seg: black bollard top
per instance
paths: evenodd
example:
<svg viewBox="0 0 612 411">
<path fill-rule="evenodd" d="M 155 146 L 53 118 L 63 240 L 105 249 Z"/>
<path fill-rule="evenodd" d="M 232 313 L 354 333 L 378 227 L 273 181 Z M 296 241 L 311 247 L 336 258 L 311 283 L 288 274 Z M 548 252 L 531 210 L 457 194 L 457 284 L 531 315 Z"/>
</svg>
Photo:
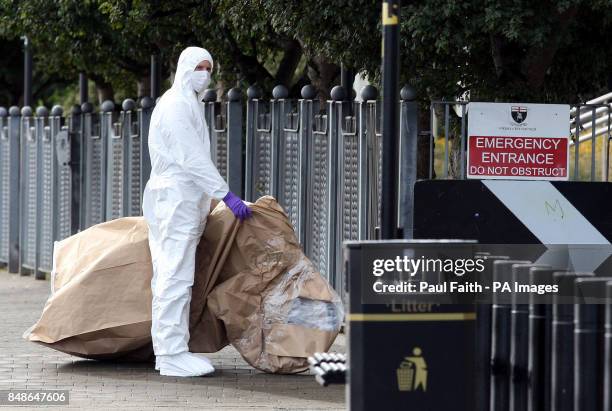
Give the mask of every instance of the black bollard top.
<svg viewBox="0 0 612 411">
<path fill-rule="evenodd" d="M 262 96 L 262 90 L 256 85 L 251 85 L 247 90 L 247 95 L 248 99 L 260 99 Z"/>
<path fill-rule="evenodd" d="M 210 89 L 210 88 L 205 91 L 203 100 L 205 101 L 203 102 L 215 102 L 217 99 L 217 93 L 215 89 Z"/>
<path fill-rule="evenodd" d="M 101 111 L 104 112 L 111 112 L 113 111 L 115 107 L 115 103 L 114 102 L 110 100 L 107 100 L 103 102 L 101 106 Z"/>
<path fill-rule="evenodd" d="M 400 96 L 402 100 L 410 101 L 414 101 L 416 98 L 416 91 L 413 87 L 409 85 L 405 85 L 401 90 L 400 92 Z"/>
<path fill-rule="evenodd" d="M 228 92 L 227 94 L 229 102 L 230 101 L 240 101 L 242 97 L 242 91 L 238 88 L 231 88 Z"/>
<path fill-rule="evenodd" d="M 553 313 L 559 320 L 573 319 L 574 315 L 574 306 L 569 304 L 577 303 L 574 297 L 575 285 L 575 280 L 578 278 L 590 278 L 594 277 L 594 273 L 584 272 L 576 272 L 558 271 L 553 273 L 554 283 L 558 285 L 558 291 L 553 297 L 554 304 Z"/>
<path fill-rule="evenodd" d="M 80 106 L 78 105 L 73 105 L 71 111 L 72 114 L 75 115 L 81 114 L 82 111 Z"/>
<path fill-rule="evenodd" d="M 62 116 L 63 114 L 63 110 L 62 106 L 58 105 L 54 105 L 51 110 L 51 115 L 54 116 Z"/>
<path fill-rule="evenodd" d="M 276 86 L 275 86 L 272 92 L 273 98 L 276 99 L 286 99 L 288 95 L 288 89 L 283 85 L 278 85 Z"/>
<path fill-rule="evenodd" d="M 6 108 L 4 107 L 0 107 L 0 117 L 6 117 L 8 114 L 8 112 Z"/>
<path fill-rule="evenodd" d="M 554 281 L 554 271 L 551 266 L 541 265 L 534 265 L 529 271 L 529 284 L 534 285 L 553 285 Z M 553 294 L 538 295 L 537 293 L 529 293 L 530 309 L 530 313 L 535 313 L 546 312 L 546 309 L 542 310 L 542 303 L 551 304 L 553 303 Z"/>
<path fill-rule="evenodd" d="M 309 84 L 302 87 L 301 92 L 301 94 L 302 98 L 307 99 L 313 99 L 316 97 L 317 93 L 316 88 L 313 86 Z"/>
<path fill-rule="evenodd" d="M 372 101 L 377 99 L 378 93 L 376 87 L 375 87 L 371 85 L 366 85 L 361 91 L 361 97 L 363 101 Z"/>
<path fill-rule="evenodd" d="M 33 115 L 33 111 L 31 107 L 29 106 L 24 106 L 23 108 L 22 106 L 21 112 L 22 116 L 27 117 L 29 117 Z"/>
<path fill-rule="evenodd" d="M 331 98 L 335 101 L 340 101 L 345 99 L 346 94 L 344 88 L 341 86 L 337 85 L 332 88 L 331 93 Z"/>
<path fill-rule="evenodd" d="M 16 106 L 11 106 L 9 109 L 9 115 L 12 116 L 19 116 L 20 114 L 20 109 Z"/>
<path fill-rule="evenodd" d="M 91 113 L 93 110 L 93 104 L 89 102 L 85 102 L 81 104 L 81 109 L 83 113 Z"/>
<path fill-rule="evenodd" d="M 154 101 L 151 97 L 147 96 L 144 96 L 140 101 L 140 106 L 143 108 L 149 108 L 154 106 Z"/>
<path fill-rule="evenodd" d="M 608 281 L 612 281 L 612 277 L 581 277 L 575 279 L 575 294 L 577 298 L 576 304 L 582 305 L 580 303 L 600 304 L 605 298 L 605 283 Z"/>
<path fill-rule="evenodd" d="M 36 115 L 39 117 L 44 117 L 48 116 L 49 112 L 47 108 L 44 106 L 38 106 L 36 110 Z"/>
<path fill-rule="evenodd" d="M 612 281 L 610 281 L 606 283 L 606 287 L 607 291 L 606 296 L 607 299 L 606 310 L 607 311 L 605 316 L 606 320 L 606 324 L 605 327 L 609 336 L 612 335 Z"/>
<path fill-rule="evenodd" d="M 136 104 L 133 99 L 128 98 L 124 100 L 122 104 L 122 109 L 125 111 L 132 111 L 136 108 Z"/>
<path fill-rule="evenodd" d="M 606 283 L 612 281 L 612 277 L 594 277 L 592 278 L 577 278 L 575 281 L 575 294 L 577 298 L 575 309 L 575 330 L 586 331 L 597 330 L 603 322 L 604 312 L 602 303 L 605 302 L 606 294 Z"/>
</svg>

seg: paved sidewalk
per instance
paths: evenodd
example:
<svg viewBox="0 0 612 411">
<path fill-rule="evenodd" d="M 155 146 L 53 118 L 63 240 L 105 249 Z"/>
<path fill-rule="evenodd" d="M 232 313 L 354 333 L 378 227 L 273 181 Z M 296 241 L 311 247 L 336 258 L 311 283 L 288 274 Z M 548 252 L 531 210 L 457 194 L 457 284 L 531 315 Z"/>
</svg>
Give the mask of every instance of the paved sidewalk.
<svg viewBox="0 0 612 411">
<path fill-rule="evenodd" d="M 100 362 L 76 358 L 23 340 L 22 335 L 39 317 L 49 292 L 49 282 L 10 274 L 0 270 L 0 315 L 2 327 L 0 333 L 0 389 L 66 389 L 70 391 L 70 408 L 129 409 L 151 410 L 161 408 L 213 410 L 242 410 L 247 409 L 270 410 L 344 410 L 344 386 L 321 387 L 315 381 L 313 376 L 308 374 L 287 376 L 266 374 L 255 370 L 246 364 L 233 348 L 228 347 L 210 356 L 217 370 L 214 376 L 191 378 L 161 377 L 154 369 L 152 364 Z M 344 337 L 340 336 L 331 350 L 344 352 Z M 28 408 L 0 406 L 0 410 L 11 409 L 23 410 Z M 66 406 L 53 406 L 44 408 L 62 409 Z"/>
</svg>

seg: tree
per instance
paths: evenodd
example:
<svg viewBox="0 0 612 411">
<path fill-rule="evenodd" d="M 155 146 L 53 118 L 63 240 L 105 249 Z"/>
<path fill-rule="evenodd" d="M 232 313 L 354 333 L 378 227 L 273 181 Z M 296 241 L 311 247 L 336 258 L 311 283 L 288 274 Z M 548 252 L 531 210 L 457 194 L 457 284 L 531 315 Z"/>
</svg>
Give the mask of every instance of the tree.
<svg viewBox="0 0 612 411">
<path fill-rule="evenodd" d="M 331 86 L 338 84 L 340 62 L 355 71 L 363 71 L 376 86 L 380 81 L 381 2 L 373 0 L 307 0 L 303 1 L 277 0 L 144 1 L 140 0 L 0 0 L 0 37 L 14 39 L 19 34 L 29 34 L 34 45 L 37 68 L 44 65 L 44 72 L 75 81 L 78 72 L 83 71 L 96 81 L 102 97 L 112 96 L 115 89 L 127 96 L 136 94 L 135 84 L 147 81 L 150 54 L 161 54 L 165 77 L 170 74 L 180 51 L 184 46 L 201 44 L 215 56 L 216 68 L 213 79 L 220 88 L 243 87 L 256 83 L 269 92 L 276 84 L 285 84 L 296 98 L 302 85 L 312 82 L 322 96 L 327 97 Z M 609 0 L 545 0 L 536 2 L 524 0 L 510 2 L 499 0 L 427 0 L 419 2 L 405 1 L 401 11 L 401 82 L 415 85 L 420 100 L 453 99 L 468 90 L 472 100 L 501 100 L 555 102 L 573 102 L 586 99 L 609 89 L 612 55 L 605 52 L 611 40 L 612 13 L 604 13 L 612 4 Z"/>
</svg>

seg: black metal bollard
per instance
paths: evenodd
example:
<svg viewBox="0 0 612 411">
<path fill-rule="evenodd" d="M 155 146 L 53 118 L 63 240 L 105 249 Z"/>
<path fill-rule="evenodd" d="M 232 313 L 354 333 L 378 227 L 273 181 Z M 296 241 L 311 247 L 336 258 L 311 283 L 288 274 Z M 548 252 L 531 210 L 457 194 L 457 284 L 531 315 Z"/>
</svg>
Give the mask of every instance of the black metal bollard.
<svg viewBox="0 0 612 411">
<path fill-rule="evenodd" d="M 551 408 L 556 411 L 573 411 L 574 387 L 574 305 L 569 303 L 574 300 L 574 283 L 576 278 L 593 277 L 594 273 L 553 272 L 554 281 L 559 287 L 559 291 L 553 298 L 552 347 L 551 398 Z"/>
<path fill-rule="evenodd" d="M 476 339 L 476 361 L 476 379 L 475 383 L 476 391 L 476 406 L 478 411 L 490 411 L 491 373 L 491 346 L 492 324 L 492 305 L 489 303 L 479 303 L 476 307 L 477 312 Z M 478 253 L 484 258 L 485 268 L 483 272 L 490 278 L 493 268 L 493 263 L 498 260 L 508 260 L 508 256 L 493 256 L 488 253 Z"/>
<path fill-rule="evenodd" d="M 491 382 L 490 409 L 496 411 L 509 411 L 510 379 L 510 341 L 511 319 L 511 297 L 493 293 L 492 320 L 491 372 Z M 515 264 L 528 264 L 532 262 L 524 260 L 507 260 L 505 261 L 495 261 L 493 265 L 493 279 L 497 282 L 512 282 L 512 266 Z"/>
<path fill-rule="evenodd" d="M 529 380 L 528 391 L 528 411 L 550 411 L 550 382 L 552 357 L 550 348 L 552 341 L 552 295 L 547 304 L 534 303 L 535 296 L 532 292 L 530 295 L 528 332 L 529 336 L 528 367 Z M 553 270 L 544 268 L 531 268 L 530 273 L 530 284 L 553 284 Z"/>
<path fill-rule="evenodd" d="M 612 277 L 597 277 L 595 278 L 580 278 L 575 280 L 575 294 L 578 298 L 578 303 L 575 307 L 575 334 L 574 361 L 575 365 L 574 384 L 574 411 L 601 410 L 603 405 L 603 373 L 604 335 L 603 331 L 604 323 L 605 305 L 601 304 L 605 297 L 605 286 L 607 282 L 612 281 Z"/>
<path fill-rule="evenodd" d="M 612 409 L 612 281 L 606 283 L 606 301 L 605 328 L 605 347 L 604 364 L 605 368 L 604 373 L 605 374 L 604 379 L 604 410 L 608 410 Z"/>
<path fill-rule="evenodd" d="M 510 352 L 511 376 L 510 409 L 516 411 L 522 411 L 527 409 L 528 397 L 528 366 L 529 332 L 529 304 L 517 302 L 518 294 L 512 293 L 513 301 L 511 315 L 511 343 Z M 514 264 L 512 268 L 513 274 L 513 282 L 521 284 L 526 284 L 530 283 L 530 270 L 534 268 L 553 269 L 547 265 L 525 264 Z"/>
</svg>

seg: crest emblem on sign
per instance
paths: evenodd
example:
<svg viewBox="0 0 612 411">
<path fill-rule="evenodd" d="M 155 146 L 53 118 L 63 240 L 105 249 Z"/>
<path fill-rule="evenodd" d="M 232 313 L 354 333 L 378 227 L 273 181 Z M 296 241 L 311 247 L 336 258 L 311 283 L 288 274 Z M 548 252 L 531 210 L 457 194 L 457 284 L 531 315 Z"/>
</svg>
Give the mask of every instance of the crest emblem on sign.
<svg viewBox="0 0 612 411">
<path fill-rule="evenodd" d="M 524 122 L 526 120 L 527 116 L 527 111 L 528 111 L 527 107 L 519 106 L 511 106 L 511 114 L 512 118 L 516 123 L 520 124 Z"/>
</svg>

